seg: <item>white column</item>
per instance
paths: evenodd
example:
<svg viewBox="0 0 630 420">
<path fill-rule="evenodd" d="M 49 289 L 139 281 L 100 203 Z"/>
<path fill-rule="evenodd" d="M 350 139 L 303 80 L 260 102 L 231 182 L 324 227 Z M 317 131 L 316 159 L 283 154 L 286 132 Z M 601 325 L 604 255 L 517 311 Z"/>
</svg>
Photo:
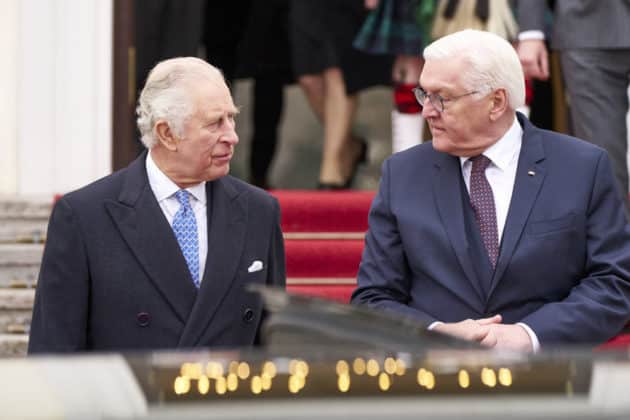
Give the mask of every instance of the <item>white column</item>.
<svg viewBox="0 0 630 420">
<path fill-rule="evenodd" d="M 0 194 L 13 195 L 17 192 L 17 92 L 16 80 L 17 76 L 18 20 L 19 0 L 4 0 L 2 4 L 2 11 L 0 15 L 0 63 L 0 167 Z"/>
<path fill-rule="evenodd" d="M 68 192 L 109 173 L 111 168 L 112 12 L 112 0 L 24 0 L 20 2 L 18 77 L 18 170 L 17 193 L 23 195 L 42 195 Z"/>
</svg>

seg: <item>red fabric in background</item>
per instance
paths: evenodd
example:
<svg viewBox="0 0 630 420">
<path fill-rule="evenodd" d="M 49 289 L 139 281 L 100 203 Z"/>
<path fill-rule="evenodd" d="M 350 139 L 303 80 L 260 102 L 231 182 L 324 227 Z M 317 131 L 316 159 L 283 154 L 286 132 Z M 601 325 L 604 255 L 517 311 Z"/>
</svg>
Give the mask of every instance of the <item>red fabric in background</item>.
<svg viewBox="0 0 630 420">
<path fill-rule="evenodd" d="M 530 79 L 525 79 L 525 103 L 527 106 L 531 106 L 533 100 L 534 94 L 533 81 Z"/>
<path fill-rule="evenodd" d="M 597 347 L 596 350 L 612 350 L 616 349 L 625 348 L 630 349 L 630 333 L 623 333 L 611 339 L 605 343 Z M 626 331 L 630 331 L 630 322 L 626 327 Z"/>
<path fill-rule="evenodd" d="M 394 107 L 398 112 L 408 114 L 418 114 L 422 112 L 422 108 L 416 99 L 413 89 L 418 86 L 415 84 L 396 84 L 394 88 L 394 93 L 393 97 L 394 101 Z"/>
<path fill-rule="evenodd" d="M 284 233 L 295 232 L 360 232 L 364 233 L 367 229 L 367 216 L 375 191 L 341 191 L 325 192 L 297 190 L 293 191 L 285 190 L 273 190 L 269 192 L 279 200 L 282 213 L 282 228 Z"/>
<path fill-rule="evenodd" d="M 363 240 L 285 240 L 287 278 L 320 278 L 324 277 L 343 278 L 356 278 L 357 273 L 364 245 Z"/>
</svg>

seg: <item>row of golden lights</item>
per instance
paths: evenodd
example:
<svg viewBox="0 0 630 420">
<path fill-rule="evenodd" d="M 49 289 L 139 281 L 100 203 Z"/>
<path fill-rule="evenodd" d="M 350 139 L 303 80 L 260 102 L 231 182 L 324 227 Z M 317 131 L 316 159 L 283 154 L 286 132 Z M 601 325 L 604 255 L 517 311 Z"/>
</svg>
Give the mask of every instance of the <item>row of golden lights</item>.
<svg viewBox="0 0 630 420">
<path fill-rule="evenodd" d="M 277 376 L 277 368 L 275 362 L 267 361 L 262 364 L 260 374 L 252 375 L 250 365 L 246 362 L 231 361 L 227 367 L 227 374 L 222 363 L 211 361 L 205 367 L 200 363 L 183 363 L 180 368 L 180 375 L 174 380 L 174 391 L 176 395 L 183 395 L 190 392 L 192 379 L 197 381 L 197 391 L 202 395 L 206 395 L 210 390 L 210 380 L 214 380 L 216 394 L 221 395 L 236 391 L 239 387 L 239 380 L 244 381 L 249 379 L 251 392 L 257 395 L 272 388 L 272 380 Z M 304 388 L 309 370 L 309 366 L 304 360 L 293 359 L 289 362 L 288 369 L 289 373 L 288 386 L 291 393 L 297 393 Z"/>
<path fill-rule="evenodd" d="M 190 393 L 192 385 L 190 381 L 197 381 L 197 390 L 199 394 L 204 395 L 209 394 L 212 380 L 216 394 L 221 395 L 239 390 L 239 381 L 249 381 L 249 389 L 255 396 L 271 389 L 273 384 L 273 379 L 277 376 L 278 368 L 274 362 L 266 361 L 262 363 L 259 374 L 252 374 L 252 369 L 248 363 L 243 361 L 232 361 L 227 364 L 227 370 L 221 362 L 211 361 L 204 366 L 200 363 L 183 363 L 180 368 L 180 373 L 174 381 L 174 391 L 176 395 L 184 395 Z M 376 359 L 365 359 L 358 357 L 353 360 L 351 364 L 343 359 L 336 362 L 337 387 L 340 392 L 345 393 L 349 391 L 351 386 L 351 374 L 377 377 L 379 389 L 384 392 L 391 388 L 394 376 L 404 376 L 408 369 L 403 359 L 388 357 L 383 361 L 383 370 Z M 306 361 L 298 359 L 291 359 L 288 364 L 288 391 L 292 394 L 297 394 L 305 387 L 310 368 Z M 497 386 L 510 387 L 512 383 L 512 373 L 510 369 L 506 368 L 493 369 L 485 367 L 480 370 L 480 382 L 488 388 L 493 388 Z M 424 368 L 419 368 L 416 373 L 416 377 L 418 385 L 428 390 L 433 390 L 436 385 L 436 379 L 434 373 Z M 463 389 L 469 388 L 471 384 L 471 374 L 465 369 L 460 369 L 457 375 L 458 385 Z"/>
<path fill-rule="evenodd" d="M 352 363 L 352 369 L 353 373 L 359 376 L 366 374 L 374 377 L 378 376 L 378 386 L 381 391 L 388 391 L 392 384 L 392 380 L 394 376 L 404 376 L 407 369 L 404 360 L 387 357 L 383 364 L 383 371 L 381 371 L 379 363 L 374 359 L 370 359 L 366 362 L 363 358 L 356 358 Z M 497 386 L 497 382 L 504 387 L 508 387 L 512 385 L 512 374 L 510 369 L 506 368 L 501 368 L 496 372 L 492 369 L 485 367 L 481 371 L 480 378 L 482 384 L 490 388 Z M 336 363 L 337 385 L 340 392 L 348 392 L 351 384 L 350 376 L 351 372 L 349 363 L 344 360 L 341 360 Z M 434 373 L 424 368 L 419 368 L 416 373 L 416 377 L 418 385 L 429 390 L 435 389 L 436 381 Z M 470 387 L 471 381 L 470 373 L 464 369 L 458 371 L 458 383 L 461 388 L 465 389 Z"/>
</svg>

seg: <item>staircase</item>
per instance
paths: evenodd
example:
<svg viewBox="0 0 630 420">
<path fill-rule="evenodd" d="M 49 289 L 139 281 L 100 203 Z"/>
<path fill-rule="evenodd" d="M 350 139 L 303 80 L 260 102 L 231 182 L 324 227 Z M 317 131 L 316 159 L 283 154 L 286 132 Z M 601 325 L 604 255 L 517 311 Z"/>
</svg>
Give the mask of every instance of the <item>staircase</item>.
<svg viewBox="0 0 630 420">
<path fill-rule="evenodd" d="M 347 303 L 356 285 L 356 278 L 364 243 L 364 236 L 367 229 L 367 218 L 370 205 L 375 193 L 370 191 L 317 192 L 311 191 L 271 191 L 272 195 L 278 198 L 282 211 L 282 227 L 285 239 L 287 280 L 287 290 L 291 292 L 321 297 Z"/>
<path fill-rule="evenodd" d="M 43 251 L 43 242 L 45 238 L 48 219 L 51 209 L 51 200 L 31 200 L 4 197 L 0 199 L 0 357 L 24 355 L 26 351 L 28 339 L 28 334 L 34 297 L 34 288 L 36 283 Z"/>
</svg>

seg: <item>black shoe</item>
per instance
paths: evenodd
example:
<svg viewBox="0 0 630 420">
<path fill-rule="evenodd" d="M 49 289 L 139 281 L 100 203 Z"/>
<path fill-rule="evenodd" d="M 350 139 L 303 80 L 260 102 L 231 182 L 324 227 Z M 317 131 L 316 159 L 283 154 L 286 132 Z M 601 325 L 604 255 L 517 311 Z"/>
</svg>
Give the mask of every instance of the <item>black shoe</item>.
<svg viewBox="0 0 630 420">
<path fill-rule="evenodd" d="M 365 163 L 367 160 L 368 149 L 367 142 L 363 139 L 359 139 L 361 149 L 359 154 L 357 158 L 353 163 L 352 169 L 350 175 L 346 181 L 342 184 L 323 182 L 319 182 L 317 188 L 319 190 L 343 190 L 350 189 L 353 183 L 359 168 L 360 164 Z"/>
<path fill-rule="evenodd" d="M 319 182 L 317 188 L 319 190 L 326 190 L 331 191 L 340 190 L 344 190 L 349 188 L 349 186 L 348 182 L 341 184 L 329 183 L 323 182 Z"/>
<path fill-rule="evenodd" d="M 358 140 L 360 143 L 360 152 L 356 160 L 354 161 L 350 175 L 347 180 L 343 185 L 348 189 L 353 183 L 355 178 L 358 171 L 359 166 L 364 163 L 367 162 L 368 148 L 367 142 L 362 138 Z"/>
</svg>

